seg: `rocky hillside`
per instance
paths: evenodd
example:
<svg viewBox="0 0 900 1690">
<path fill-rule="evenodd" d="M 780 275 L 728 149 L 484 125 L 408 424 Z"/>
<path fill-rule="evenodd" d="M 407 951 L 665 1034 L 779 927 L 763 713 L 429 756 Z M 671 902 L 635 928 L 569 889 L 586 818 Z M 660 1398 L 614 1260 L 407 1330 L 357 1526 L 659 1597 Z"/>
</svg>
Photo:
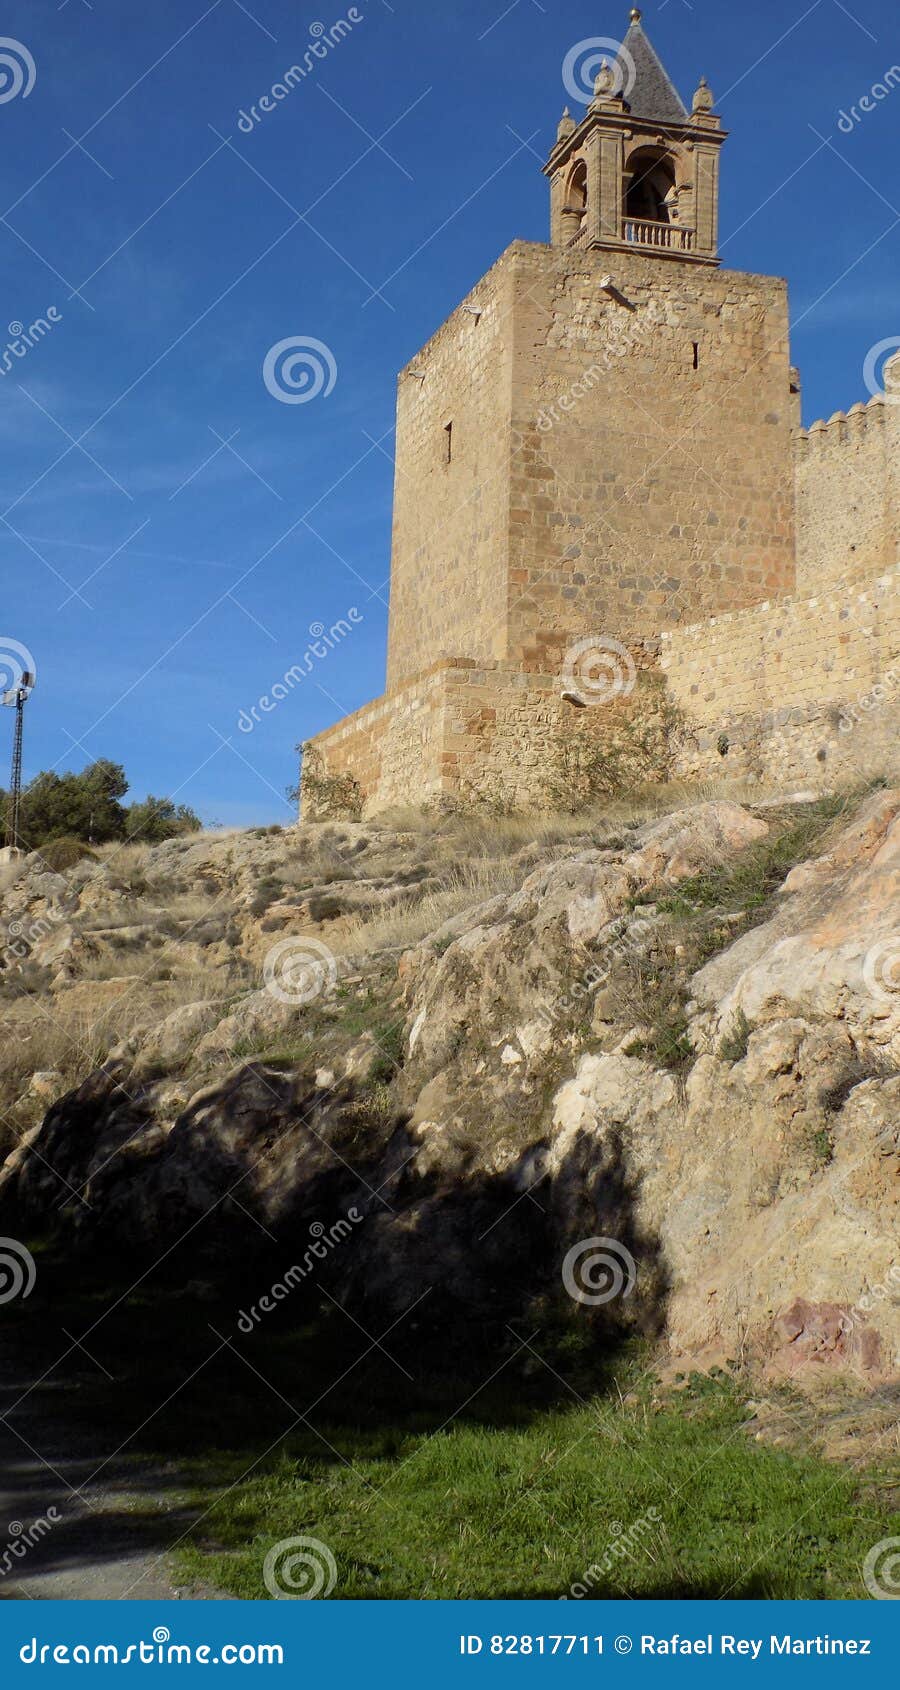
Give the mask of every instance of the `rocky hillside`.
<svg viewBox="0 0 900 1690">
<path fill-rule="evenodd" d="M 30 857 L 2 888 L 2 1109 L 9 1151 L 0 1174 L 0 1220 L 11 1237 L 53 1235 L 64 1250 L 114 1251 L 119 1263 L 152 1261 L 169 1250 L 169 1271 L 244 1277 L 248 1291 L 292 1265 L 351 1308 L 376 1305 L 386 1324 L 428 1294 L 429 1320 L 497 1320 L 562 1305 L 587 1323 L 663 1334 L 675 1355 L 757 1357 L 775 1370 L 839 1363 L 877 1380 L 900 1353 L 896 1251 L 900 1099 L 900 788 L 832 800 L 698 801 L 544 825 L 434 818 L 188 839 L 85 861 L 62 876 Z"/>
</svg>

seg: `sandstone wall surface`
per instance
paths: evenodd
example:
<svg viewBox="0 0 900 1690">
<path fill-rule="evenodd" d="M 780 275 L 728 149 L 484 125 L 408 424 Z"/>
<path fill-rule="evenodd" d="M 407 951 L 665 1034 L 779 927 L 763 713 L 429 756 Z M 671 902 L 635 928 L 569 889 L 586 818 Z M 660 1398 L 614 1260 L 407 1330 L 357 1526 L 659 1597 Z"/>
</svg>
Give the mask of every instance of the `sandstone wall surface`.
<svg viewBox="0 0 900 1690">
<path fill-rule="evenodd" d="M 460 652 L 473 659 L 501 655 L 505 633 L 509 490 L 511 351 L 511 269 L 505 255 L 400 375 L 398 383 L 396 461 L 387 678 L 389 690 L 443 658 Z"/>
<path fill-rule="evenodd" d="M 512 473 L 508 658 L 538 670 L 555 667 L 567 642 L 584 635 L 643 636 L 794 590 L 792 415 L 786 284 L 779 279 L 694 266 L 683 260 L 628 253 L 565 251 L 520 243 L 513 248 L 515 285 L 513 395 L 514 451 Z"/>
<path fill-rule="evenodd" d="M 690 730 L 682 739 L 676 767 L 689 777 L 728 773 L 829 784 L 838 778 L 854 778 L 866 769 L 880 772 L 898 766 L 900 739 L 900 576 L 896 571 L 861 590 L 837 591 L 760 606 L 664 634 L 660 659 L 672 700 L 684 714 Z"/>
<path fill-rule="evenodd" d="M 800 595 L 834 587 L 860 585 L 894 568 L 900 559 L 900 408 L 878 396 L 867 405 L 855 404 L 846 415 L 838 413 L 827 422 L 820 421 L 795 435 L 797 535 L 797 590 Z"/>
<path fill-rule="evenodd" d="M 357 783 L 360 813 L 366 817 L 400 804 L 424 805 L 441 799 L 482 803 L 500 808 L 563 809 L 593 790 L 611 790 L 618 780 L 664 777 L 667 760 L 666 708 L 654 648 L 635 644 L 632 653 L 636 675 L 634 689 L 606 703 L 579 710 L 564 698 L 559 675 L 526 673 L 511 665 L 452 659 L 369 705 L 312 740 L 303 766 L 334 781 L 348 775 Z M 307 777 L 302 814 L 317 815 L 320 797 Z"/>
</svg>

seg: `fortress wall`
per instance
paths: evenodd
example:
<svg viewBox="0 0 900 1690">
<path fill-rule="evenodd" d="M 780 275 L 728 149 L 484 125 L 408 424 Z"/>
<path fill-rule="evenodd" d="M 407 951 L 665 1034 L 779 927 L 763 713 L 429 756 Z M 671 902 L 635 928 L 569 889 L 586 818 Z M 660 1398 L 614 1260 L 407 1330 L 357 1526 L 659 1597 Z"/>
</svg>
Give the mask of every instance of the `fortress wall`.
<svg viewBox="0 0 900 1690">
<path fill-rule="evenodd" d="M 356 782 L 363 816 L 372 816 L 398 804 L 422 806 L 442 799 L 484 803 L 503 808 L 559 810 L 613 770 L 634 781 L 667 773 L 667 747 L 661 682 L 652 653 L 634 648 L 638 679 L 634 693 L 581 711 L 562 699 L 559 675 L 526 673 L 510 665 L 450 659 L 311 740 L 304 756 L 303 818 L 314 819 L 340 813 L 343 794 L 325 791 L 329 784 L 348 775 Z"/>
<path fill-rule="evenodd" d="M 511 270 L 502 257 L 398 378 L 396 456 L 387 677 L 389 689 L 457 651 L 479 659 L 501 655 L 505 636 L 509 492 L 511 346 Z M 452 425 L 449 463 L 447 425 Z"/>
<path fill-rule="evenodd" d="M 892 569 L 900 559 L 897 540 L 900 535 L 900 409 L 877 396 L 866 405 L 857 404 L 846 414 L 837 412 L 827 423 L 820 421 L 794 435 L 797 521 L 797 592 L 802 593 L 863 584 Z"/>
<path fill-rule="evenodd" d="M 594 252 L 517 243 L 511 250 L 515 263 L 510 591 L 508 658 L 544 672 L 556 666 L 567 645 L 583 635 L 649 636 L 663 628 L 788 593 L 795 589 L 791 383 L 786 286 L 783 280 L 694 265 L 678 258 L 627 251 Z"/>
<path fill-rule="evenodd" d="M 396 806 L 446 800 L 539 811 L 566 809 L 609 783 L 627 786 L 675 775 L 689 779 L 746 778 L 823 787 L 877 773 L 900 774 L 900 571 L 856 591 L 839 591 L 751 607 L 663 634 L 657 673 L 651 646 L 632 643 L 639 679 L 633 694 L 580 711 L 562 699 L 559 674 L 522 671 L 512 664 L 451 658 L 312 740 L 303 770 L 318 764 L 329 780 L 351 775 L 366 817 Z M 304 787 L 304 816 L 340 813 L 340 805 L 319 809 L 316 790 Z M 671 705 L 681 717 L 672 738 Z"/>
<path fill-rule="evenodd" d="M 334 805 L 324 801 L 309 779 L 310 771 L 317 777 L 320 771 L 330 781 L 348 776 L 356 784 L 364 815 L 395 805 L 423 804 L 439 795 L 443 788 L 442 761 L 446 684 L 446 665 L 436 665 L 427 673 L 377 699 L 308 742 L 304 750 L 301 795 L 301 816 L 312 820 L 333 812 Z"/>
<path fill-rule="evenodd" d="M 688 777 L 736 775 L 827 785 L 865 773 L 900 770 L 900 575 L 896 570 L 859 590 L 837 591 L 760 606 L 664 634 L 660 659 L 672 700 L 682 710 L 686 723 L 677 758 L 677 772 Z"/>
<path fill-rule="evenodd" d="M 506 664 L 455 672 L 449 692 L 444 761 L 448 792 L 464 803 L 480 802 L 511 809 L 561 811 L 598 792 L 612 776 L 630 783 L 666 775 L 667 751 L 661 682 L 653 658 L 638 646 L 633 652 L 638 668 L 638 681 L 633 693 L 579 710 L 562 698 L 559 675 L 525 672 Z"/>
</svg>

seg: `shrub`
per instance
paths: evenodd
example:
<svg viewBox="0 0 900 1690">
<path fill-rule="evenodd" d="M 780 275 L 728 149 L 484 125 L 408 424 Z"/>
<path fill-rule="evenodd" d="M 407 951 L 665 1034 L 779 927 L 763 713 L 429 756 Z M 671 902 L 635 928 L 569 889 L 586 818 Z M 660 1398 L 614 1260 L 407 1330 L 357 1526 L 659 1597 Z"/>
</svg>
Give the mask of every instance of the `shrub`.
<svg viewBox="0 0 900 1690">
<path fill-rule="evenodd" d="M 49 841 L 41 850 L 41 857 L 50 870 L 57 873 L 65 872 L 84 860 L 96 860 L 95 853 L 78 839 L 70 835 L 64 835 Z"/>
<path fill-rule="evenodd" d="M 201 828 L 200 820 L 186 806 L 176 806 L 170 799 L 149 797 L 124 808 L 122 801 L 129 789 L 123 766 L 100 758 L 78 773 L 43 771 L 30 782 L 22 794 L 21 836 L 31 850 L 57 839 L 83 839 L 96 845 L 124 839 L 155 843 Z M 0 812 L 8 812 L 9 795 L 0 788 Z"/>
<path fill-rule="evenodd" d="M 301 769 L 298 787 L 291 790 L 289 798 L 300 798 L 303 820 L 319 821 L 331 819 L 356 821 L 361 818 L 363 803 L 361 790 L 356 779 L 349 773 L 338 775 L 329 772 L 321 752 L 305 743 L 297 748 L 301 755 Z"/>
</svg>

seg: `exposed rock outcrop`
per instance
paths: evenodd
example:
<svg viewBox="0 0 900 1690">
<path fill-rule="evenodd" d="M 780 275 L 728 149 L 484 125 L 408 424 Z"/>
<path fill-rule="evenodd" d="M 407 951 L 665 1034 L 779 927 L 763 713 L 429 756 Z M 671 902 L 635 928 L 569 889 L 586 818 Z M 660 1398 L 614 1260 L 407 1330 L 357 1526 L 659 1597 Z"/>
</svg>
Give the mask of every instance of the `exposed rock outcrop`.
<svg viewBox="0 0 900 1690">
<path fill-rule="evenodd" d="M 756 1354 L 777 1368 L 845 1364 L 877 1377 L 900 1353 L 896 1263 L 900 1145 L 900 792 L 875 792 L 811 859 L 791 868 L 776 896 L 740 869 L 774 850 L 791 817 L 722 801 L 694 805 L 607 841 L 578 840 L 523 876 L 520 884 L 452 917 L 403 955 L 372 964 L 401 988 L 399 1070 L 388 1089 L 373 1060 L 385 1035 L 351 1025 L 342 1055 L 290 1071 L 260 1060 L 220 1073 L 239 1042 L 321 1033 L 323 1004 L 300 1010 L 258 990 L 234 1002 L 209 996 L 177 1009 L 121 1047 L 119 1059 L 55 1102 L 0 1171 L 0 1214 L 7 1228 L 61 1225 L 84 1245 L 158 1254 L 189 1236 L 192 1250 L 226 1266 L 303 1249 L 311 1231 L 353 1211 L 360 1219 L 315 1278 L 342 1299 L 400 1312 L 429 1292 L 433 1309 L 501 1319 L 566 1288 L 592 1319 L 664 1331 L 675 1353 Z M 607 1279 L 572 1288 L 573 1262 L 605 1255 Z M 342 958 L 331 983 L 353 980 L 353 959 Z"/>
</svg>

